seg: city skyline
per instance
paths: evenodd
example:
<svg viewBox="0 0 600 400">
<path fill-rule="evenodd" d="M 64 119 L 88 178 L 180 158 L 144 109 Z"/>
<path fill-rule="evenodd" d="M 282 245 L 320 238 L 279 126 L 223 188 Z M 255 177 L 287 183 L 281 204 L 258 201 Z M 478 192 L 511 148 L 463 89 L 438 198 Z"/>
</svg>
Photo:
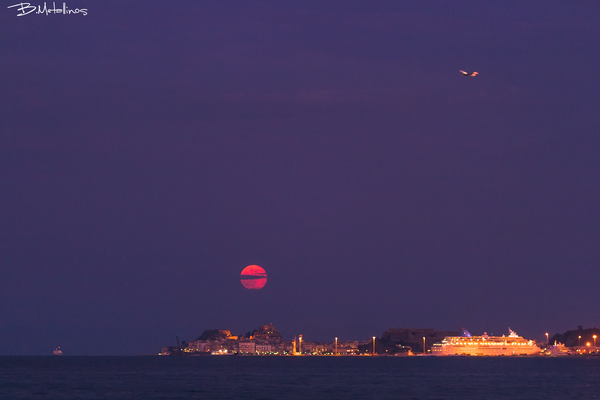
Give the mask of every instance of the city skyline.
<svg viewBox="0 0 600 400">
<path fill-rule="evenodd" d="M 600 334 L 600 329 L 578 327 L 560 334 L 545 334 L 543 341 L 523 337 L 510 328 L 503 335 L 485 332 L 478 334 L 462 328 L 458 331 L 439 331 L 435 329 L 403 328 L 389 328 L 379 336 L 365 339 L 357 338 L 349 340 L 339 340 L 339 336 L 327 341 L 315 341 L 298 334 L 291 338 L 284 338 L 272 323 L 242 334 L 237 335 L 226 329 L 207 329 L 197 338 L 188 342 L 177 338 L 177 345 L 163 347 L 159 354 L 163 356 L 226 355 L 271 355 L 275 356 L 298 355 L 376 355 L 401 356 L 426 355 L 447 356 L 459 355 L 488 356 L 557 356 L 598 355 L 597 339 Z"/>
</svg>

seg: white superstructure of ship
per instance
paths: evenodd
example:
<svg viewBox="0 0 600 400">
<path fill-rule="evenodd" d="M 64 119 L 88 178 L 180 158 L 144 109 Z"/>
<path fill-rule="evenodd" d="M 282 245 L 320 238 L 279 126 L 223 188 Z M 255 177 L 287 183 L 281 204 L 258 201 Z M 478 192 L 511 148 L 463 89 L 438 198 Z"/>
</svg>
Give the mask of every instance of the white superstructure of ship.
<svg viewBox="0 0 600 400">
<path fill-rule="evenodd" d="M 509 336 L 490 336 L 485 333 L 481 336 L 472 336 L 466 329 L 462 328 L 463 336 L 453 336 L 445 337 L 441 343 L 435 343 L 431 349 L 431 354 L 442 356 L 458 356 L 462 355 L 479 356 L 510 356 L 533 355 L 541 351 L 534 341 L 525 339 L 509 328 Z"/>
</svg>

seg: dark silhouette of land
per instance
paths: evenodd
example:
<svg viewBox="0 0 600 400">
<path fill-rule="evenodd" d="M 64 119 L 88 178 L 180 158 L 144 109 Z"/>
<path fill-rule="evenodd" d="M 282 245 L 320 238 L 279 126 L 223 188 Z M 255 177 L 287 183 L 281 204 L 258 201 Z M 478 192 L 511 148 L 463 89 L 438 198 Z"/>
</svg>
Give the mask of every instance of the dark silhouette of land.
<svg viewBox="0 0 600 400">
<path fill-rule="evenodd" d="M 593 336 L 596 335 L 596 343 L 600 345 L 600 329 L 596 328 L 592 328 L 584 329 L 581 325 L 575 330 L 569 330 L 561 334 L 556 334 L 549 338 L 549 343 L 551 346 L 555 342 L 564 344 L 567 347 L 572 347 L 585 346 L 590 342 L 590 346 L 594 346 L 594 340 Z M 581 335 L 581 339 L 579 338 Z"/>
<path fill-rule="evenodd" d="M 438 331 L 435 329 L 422 329 L 400 328 L 390 328 L 383 333 L 381 339 L 376 339 L 376 353 L 381 354 L 391 354 L 403 352 L 402 347 L 410 347 L 413 352 L 423 352 L 423 337 L 425 337 L 425 348 L 428 349 L 435 343 L 440 342 L 447 336 L 460 336 L 460 331 Z"/>
<path fill-rule="evenodd" d="M 354 355 L 376 354 L 381 355 L 393 355 L 400 356 L 413 354 L 418 355 L 428 351 L 435 343 L 439 343 L 447 337 L 463 336 L 461 331 L 438 331 L 434 329 L 402 328 L 391 328 L 382 333 L 381 338 L 375 337 L 360 341 L 356 340 L 348 341 L 314 342 L 306 338 L 302 339 L 301 335 L 290 340 L 284 340 L 279 331 L 272 325 L 264 325 L 244 335 L 232 335 L 230 330 L 222 329 L 207 329 L 195 340 L 189 343 L 177 341 L 177 346 L 170 346 L 163 348 L 161 355 L 208 355 L 212 353 L 217 354 L 254 354 L 277 355 L 297 354 L 329 355 L 333 354 Z M 568 355 L 594 355 L 598 354 L 596 345 L 600 344 L 600 329 L 578 326 L 576 330 L 570 330 L 560 334 L 555 334 L 549 338 L 549 348 L 556 348 L 555 343 L 560 343 L 570 349 Z M 545 355 L 566 355 L 562 352 L 554 354 L 550 351 Z M 544 347 L 544 343 L 538 343 L 539 347 Z"/>
</svg>

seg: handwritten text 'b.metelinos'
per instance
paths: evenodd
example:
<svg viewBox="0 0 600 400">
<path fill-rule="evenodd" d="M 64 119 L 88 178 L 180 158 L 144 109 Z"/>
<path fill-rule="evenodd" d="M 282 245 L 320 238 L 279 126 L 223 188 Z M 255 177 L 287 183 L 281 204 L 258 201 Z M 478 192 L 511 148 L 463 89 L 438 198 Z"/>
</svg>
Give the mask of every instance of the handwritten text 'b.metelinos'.
<svg viewBox="0 0 600 400">
<path fill-rule="evenodd" d="M 79 8 L 71 9 L 67 7 L 67 5 L 63 1 L 62 8 L 56 8 L 56 4 L 54 1 L 51 8 L 47 6 L 46 1 L 41 5 L 36 6 L 29 3 L 23 2 L 6 7 L 11 8 L 17 7 L 18 12 L 17 16 L 24 16 L 35 12 L 35 14 L 43 14 L 47 15 L 54 14 L 62 14 L 66 15 L 73 14 L 81 14 L 85 16 L 87 15 L 87 9 L 81 9 Z"/>
</svg>

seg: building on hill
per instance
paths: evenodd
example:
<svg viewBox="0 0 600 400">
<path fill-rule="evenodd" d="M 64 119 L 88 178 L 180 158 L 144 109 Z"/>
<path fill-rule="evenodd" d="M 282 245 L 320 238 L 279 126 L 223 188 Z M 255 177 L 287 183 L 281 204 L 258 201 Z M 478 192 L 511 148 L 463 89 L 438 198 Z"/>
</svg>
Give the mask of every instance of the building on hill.
<svg viewBox="0 0 600 400">
<path fill-rule="evenodd" d="M 186 346 L 182 346 L 185 353 L 198 353 L 223 352 L 227 351 L 229 353 L 238 351 L 238 336 L 232 336 L 230 330 L 218 329 L 209 329 L 204 331 L 202 335 L 197 339 L 191 342 Z"/>
<path fill-rule="evenodd" d="M 209 329 L 204 331 L 202 335 L 198 338 L 195 340 L 200 340 L 204 341 L 208 340 L 231 339 L 237 340 L 237 336 L 232 336 L 230 330 L 216 329 Z"/>
<path fill-rule="evenodd" d="M 254 331 L 252 337 L 256 340 L 264 340 L 270 342 L 282 342 L 282 337 L 279 331 L 275 329 L 271 323 L 270 325 L 264 325 Z"/>
</svg>

